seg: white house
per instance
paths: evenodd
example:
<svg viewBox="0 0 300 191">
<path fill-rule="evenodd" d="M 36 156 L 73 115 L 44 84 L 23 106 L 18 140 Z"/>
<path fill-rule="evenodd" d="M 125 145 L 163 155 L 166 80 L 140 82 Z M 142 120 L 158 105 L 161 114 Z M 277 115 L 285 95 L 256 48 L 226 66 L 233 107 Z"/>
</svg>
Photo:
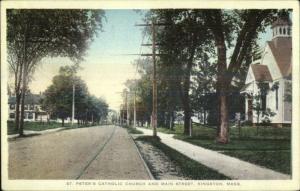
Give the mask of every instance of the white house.
<svg viewBox="0 0 300 191">
<path fill-rule="evenodd" d="M 41 109 L 40 100 L 42 97 L 42 95 L 36 94 L 30 94 L 32 93 L 25 95 L 24 106 L 24 121 L 46 121 L 50 118 L 49 117 L 46 112 Z M 8 112 L 9 116 L 8 120 L 10 121 L 14 121 L 15 120 L 16 110 L 16 97 L 14 96 L 9 96 L 8 105 L 9 103 L 9 108 Z"/>
<path fill-rule="evenodd" d="M 290 124 L 292 119 L 292 105 L 286 98 L 288 93 L 291 89 L 292 69 L 292 43 L 291 22 L 288 16 L 281 16 L 272 24 L 273 36 L 272 41 L 267 41 L 260 60 L 252 63 L 249 68 L 244 86 L 241 91 L 246 96 L 245 103 L 245 119 L 254 122 L 252 123 L 262 122 L 262 111 L 258 118 L 257 112 L 254 109 L 255 104 L 261 104 L 261 108 L 264 110 L 269 109 L 276 114 L 270 118 L 271 123 L 280 125 L 285 124 Z M 266 95 L 261 95 L 259 99 L 254 99 L 256 95 L 260 94 L 258 85 L 259 83 L 264 85 L 269 88 Z"/>
</svg>

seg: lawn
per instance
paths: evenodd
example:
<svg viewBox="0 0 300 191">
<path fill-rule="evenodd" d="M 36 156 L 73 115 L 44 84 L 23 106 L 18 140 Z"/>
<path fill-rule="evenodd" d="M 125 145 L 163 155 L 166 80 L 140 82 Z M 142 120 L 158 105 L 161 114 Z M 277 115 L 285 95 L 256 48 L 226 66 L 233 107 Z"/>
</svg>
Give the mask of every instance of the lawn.
<svg viewBox="0 0 300 191">
<path fill-rule="evenodd" d="M 226 175 L 221 174 L 216 171 L 209 168 L 189 158 L 175 150 L 166 145 L 162 143 L 158 137 L 148 136 L 141 136 L 136 139 L 137 140 L 147 142 L 159 149 L 167 155 L 170 159 L 173 162 L 178 166 L 179 166 L 182 171 L 183 174 L 188 177 L 194 180 L 222 180 L 229 179 L 231 178 L 224 176 Z"/>
<path fill-rule="evenodd" d="M 53 122 L 48 122 L 50 123 L 44 122 L 24 122 L 24 130 L 36 131 L 40 131 L 50 129 L 60 128 L 62 127 L 61 123 Z M 7 124 L 7 131 L 8 135 L 17 134 L 18 132 L 15 128 L 15 123 L 12 121 L 8 121 Z M 92 125 L 82 125 L 78 127 L 78 126 L 76 123 L 72 128 L 70 123 L 65 123 L 64 126 L 67 129 L 77 128 L 88 127 Z"/>
<path fill-rule="evenodd" d="M 201 125 L 193 125 L 193 136 L 191 137 L 183 134 L 183 129 L 182 125 L 176 125 L 174 130 L 175 138 L 200 146 L 213 150 L 219 151 L 224 154 L 239 158 L 243 160 L 269 168 L 287 174 L 291 174 L 291 143 L 290 139 L 291 135 L 291 128 L 260 127 L 257 135 L 256 128 L 249 126 L 243 126 L 240 135 L 239 134 L 238 128 L 232 127 L 230 129 L 230 143 L 226 144 L 219 144 L 215 142 L 216 130 L 217 129 Z M 171 133 L 169 130 L 162 128 L 158 128 L 158 131 Z"/>
<path fill-rule="evenodd" d="M 133 134 L 143 134 L 143 132 L 134 128 L 130 127 L 131 128 L 127 128 L 128 133 Z"/>
</svg>

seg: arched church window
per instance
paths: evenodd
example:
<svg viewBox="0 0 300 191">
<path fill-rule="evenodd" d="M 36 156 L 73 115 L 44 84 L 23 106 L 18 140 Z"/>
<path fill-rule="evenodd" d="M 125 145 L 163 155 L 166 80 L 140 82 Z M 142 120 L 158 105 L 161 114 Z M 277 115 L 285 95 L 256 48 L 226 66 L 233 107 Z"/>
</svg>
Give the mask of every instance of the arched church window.
<svg viewBox="0 0 300 191">
<path fill-rule="evenodd" d="M 282 30 L 280 26 L 279 31 L 279 33 L 282 34 Z"/>
<path fill-rule="evenodd" d="M 286 32 L 286 29 L 284 27 L 283 29 L 283 33 L 285 36 Z"/>
<path fill-rule="evenodd" d="M 287 34 L 290 35 L 291 31 L 290 27 L 288 27 L 287 30 Z"/>
</svg>

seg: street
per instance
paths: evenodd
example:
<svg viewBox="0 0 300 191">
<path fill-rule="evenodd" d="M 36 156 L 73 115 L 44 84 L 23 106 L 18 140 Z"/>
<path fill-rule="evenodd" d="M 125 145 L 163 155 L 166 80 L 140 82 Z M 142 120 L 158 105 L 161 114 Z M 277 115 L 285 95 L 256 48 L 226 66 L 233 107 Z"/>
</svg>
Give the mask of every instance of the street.
<svg viewBox="0 0 300 191">
<path fill-rule="evenodd" d="M 9 142 L 9 178 L 12 179 L 151 179 L 140 157 L 132 139 L 125 129 L 115 126 L 99 126 L 91 128 L 82 128 L 62 131 Z"/>
</svg>

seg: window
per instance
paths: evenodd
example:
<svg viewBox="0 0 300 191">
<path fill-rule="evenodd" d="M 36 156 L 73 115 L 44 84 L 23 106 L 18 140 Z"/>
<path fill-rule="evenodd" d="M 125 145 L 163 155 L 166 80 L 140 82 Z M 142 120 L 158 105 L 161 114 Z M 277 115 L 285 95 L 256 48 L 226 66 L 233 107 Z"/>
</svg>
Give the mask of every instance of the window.
<svg viewBox="0 0 300 191">
<path fill-rule="evenodd" d="M 283 34 L 286 34 L 286 30 L 287 29 L 283 28 Z"/>
<path fill-rule="evenodd" d="M 264 95 L 261 95 L 261 107 L 264 112 L 266 109 L 266 94 L 262 94 Z"/>
<path fill-rule="evenodd" d="M 279 33 L 282 34 L 282 30 L 283 29 L 279 28 Z"/>
<path fill-rule="evenodd" d="M 291 34 L 291 30 L 289 26 L 287 29 L 287 34 L 290 35 Z"/>
<path fill-rule="evenodd" d="M 28 119 L 33 119 L 33 114 L 34 113 L 30 112 L 28 114 Z"/>
<path fill-rule="evenodd" d="M 30 105 L 30 110 L 34 110 L 34 105 Z"/>
<path fill-rule="evenodd" d="M 25 111 L 26 110 L 28 110 L 28 105 L 26 103 L 24 106 Z"/>
<path fill-rule="evenodd" d="M 275 92 L 276 96 L 275 94 L 276 104 L 276 110 L 278 110 L 278 88 L 276 88 Z"/>
<path fill-rule="evenodd" d="M 10 119 L 14 119 L 15 117 L 15 113 L 10 113 L 9 116 Z"/>
<path fill-rule="evenodd" d="M 15 104 L 10 104 L 10 109 L 13 109 L 11 110 L 15 109 Z"/>
</svg>

